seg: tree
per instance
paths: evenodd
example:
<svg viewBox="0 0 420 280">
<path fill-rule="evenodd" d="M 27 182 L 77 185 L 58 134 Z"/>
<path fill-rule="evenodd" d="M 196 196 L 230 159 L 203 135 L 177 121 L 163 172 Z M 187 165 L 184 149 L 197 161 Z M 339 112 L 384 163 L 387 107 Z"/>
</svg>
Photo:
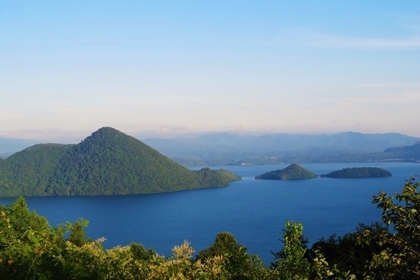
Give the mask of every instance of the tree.
<svg viewBox="0 0 420 280">
<path fill-rule="evenodd" d="M 306 247 L 303 242 L 303 224 L 295 223 L 287 221 L 286 224 L 286 229 L 284 230 L 283 239 L 284 247 L 279 253 L 275 254 L 276 257 L 273 263 L 275 266 L 275 270 L 279 272 L 280 279 L 309 279 L 310 265 L 308 261 L 304 256 L 306 251 Z"/>
<path fill-rule="evenodd" d="M 383 247 L 381 251 L 373 256 L 372 260 L 369 264 L 369 270 L 366 277 L 377 277 L 380 272 L 384 279 L 412 279 L 420 277 L 420 193 L 418 192 L 419 182 L 416 182 L 416 178 L 410 178 L 405 184 L 402 193 L 396 192 L 394 197 L 388 196 L 385 192 L 380 192 L 378 196 L 374 196 L 373 201 L 382 211 L 382 221 L 387 225 L 392 226 L 392 231 L 384 230 L 377 235 L 368 229 L 364 230 L 362 242 L 369 244 L 375 239 L 379 238 L 378 244 Z"/>
<path fill-rule="evenodd" d="M 145 248 L 142 244 L 138 243 L 132 242 L 129 246 L 131 252 L 135 260 L 149 260 L 149 259 L 158 254 L 151 248 L 150 247 L 147 251 Z"/>
<path fill-rule="evenodd" d="M 83 219 L 81 219 L 72 224 L 68 223 L 67 226 L 70 232 L 70 234 L 68 240 L 75 245 L 79 247 L 86 243 L 86 233 L 84 227 L 88 226 L 88 221 Z"/>
<path fill-rule="evenodd" d="M 322 238 L 318 241 L 314 243 L 309 251 L 313 252 L 318 251 L 322 253 L 326 260 L 330 265 L 334 265 L 341 271 L 348 271 L 353 274 L 359 279 L 363 279 L 366 268 L 366 264 L 372 260 L 372 256 L 380 252 L 384 247 L 379 245 L 379 240 L 378 236 L 385 230 L 388 230 L 385 226 L 379 223 L 374 223 L 370 225 L 359 224 L 354 233 L 348 233 L 343 236 L 339 236 L 333 235 L 326 239 Z M 371 235 L 372 239 L 369 244 L 359 242 L 360 238 L 362 238 L 365 231 L 368 231 L 372 233 Z"/>
<path fill-rule="evenodd" d="M 196 261 L 200 261 L 202 262 L 218 256 L 224 256 L 224 266 L 230 279 L 262 279 L 263 275 L 265 272 L 265 267 L 261 259 L 254 255 L 249 254 L 246 247 L 238 243 L 232 234 L 228 232 L 222 232 L 217 234 L 215 241 L 211 246 L 199 252 L 196 257 Z"/>
<path fill-rule="evenodd" d="M 284 249 L 274 254 L 276 259 L 272 262 L 273 272 L 274 272 L 270 279 L 283 279 L 281 280 L 297 279 L 301 280 L 306 279 L 355 279 L 355 275 L 349 273 L 349 272 L 338 269 L 336 265 L 330 266 L 320 250 L 313 250 L 310 258 L 306 248 L 307 240 L 303 238 L 303 224 L 287 221 L 283 236 Z"/>
<path fill-rule="evenodd" d="M 51 255 L 58 255 L 61 248 L 65 243 L 64 236 L 64 230 L 61 228 L 51 228 L 45 218 L 38 215 L 28 209 L 24 198 L 20 197 L 13 204 L 6 206 L 0 206 L 0 274 L 2 279 L 45 279 L 55 274 L 59 278 L 60 274 L 56 272 L 56 267 L 51 260 Z"/>
<path fill-rule="evenodd" d="M 221 232 L 216 235 L 216 237 L 214 243 L 209 247 L 200 251 L 196 256 L 196 260 L 201 259 L 201 260 L 205 260 L 207 258 L 215 256 L 220 255 L 232 254 L 238 251 L 242 245 L 238 244 L 236 240 L 232 234 L 228 232 Z"/>
<path fill-rule="evenodd" d="M 285 252 L 285 248 L 286 244 L 285 240 L 280 239 L 280 240 L 283 244 L 283 248 L 276 252 L 271 251 L 271 253 L 274 257 L 273 263 L 272 261 L 271 263 L 271 268 L 276 268 L 281 260 L 286 258 L 287 256 Z M 305 248 L 305 258 L 309 259 L 310 250 L 307 249 L 307 245 L 309 242 L 309 240 L 303 236 L 303 233 L 300 237 L 300 244 L 301 242 L 303 248 Z M 284 233 L 288 230 L 286 225 L 286 230 L 284 230 Z"/>
</svg>

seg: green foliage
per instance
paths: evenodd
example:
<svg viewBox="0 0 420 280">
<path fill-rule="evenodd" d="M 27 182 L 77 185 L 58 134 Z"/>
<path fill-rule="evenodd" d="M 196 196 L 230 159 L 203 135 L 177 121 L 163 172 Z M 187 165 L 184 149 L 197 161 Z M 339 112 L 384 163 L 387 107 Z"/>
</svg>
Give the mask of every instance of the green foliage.
<svg viewBox="0 0 420 280">
<path fill-rule="evenodd" d="M 288 221 L 286 224 L 286 228 L 283 236 L 284 242 L 283 257 L 279 259 L 275 260 L 276 265 L 276 269 L 280 274 L 280 279 L 309 279 L 310 267 L 308 260 L 304 257 L 306 250 L 305 246 L 302 242 L 303 228 L 302 224 L 294 223 Z"/>
<path fill-rule="evenodd" d="M 287 258 L 286 251 L 285 253 L 286 244 L 285 240 L 280 239 L 280 240 L 283 244 L 283 248 L 276 252 L 271 251 L 271 252 L 274 257 L 274 259 L 271 265 L 272 268 L 276 268 L 279 264 L 280 261 L 286 258 Z M 300 238 L 299 242 L 305 250 L 305 258 L 309 258 L 308 253 L 309 255 L 309 250 L 307 249 L 307 245 L 309 242 L 309 240 L 305 238 L 304 239 L 303 232 L 300 236 Z M 283 230 L 285 234 L 287 230 L 288 230 L 286 226 L 286 230 Z M 287 222 L 287 224 L 290 224 L 290 222 Z"/>
<path fill-rule="evenodd" d="M 314 252 L 317 251 L 322 253 L 328 263 L 337 267 L 341 271 L 348 271 L 354 275 L 359 279 L 363 279 L 367 263 L 372 261 L 372 256 L 378 253 L 382 250 L 383 246 L 379 244 L 380 240 L 377 236 L 384 231 L 387 230 L 384 226 L 378 223 L 373 224 L 368 226 L 360 223 L 359 225 L 354 233 L 348 233 L 341 237 L 337 237 L 333 235 L 326 239 L 322 238 L 313 244 L 310 252 Z M 372 233 L 372 240 L 369 244 L 365 243 L 359 243 L 365 231 L 368 231 Z"/>
<path fill-rule="evenodd" d="M 321 175 L 321 177 L 340 178 L 368 178 L 387 177 L 391 177 L 392 175 L 391 173 L 385 170 L 380 168 L 370 167 L 356 167 L 354 168 L 347 168 L 340 170 L 334 171 L 330 173 L 325 175 Z"/>
<path fill-rule="evenodd" d="M 199 259 L 204 260 L 211 257 L 219 255 L 232 254 L 233 254 L 239 251 L 242 246 L 242 245 L 238 244 L 236 240 L 232 234 L 228 232 L 220 232 L 222 233 L 218 233 L 213 244 L 208 248 L 202 250 L 197 254 L 196 259 L 198 260 Z"/>
<path fill-rule="evenodd" d="M 296 164 L 292 164 L 286 168 L 282 170 L 277 170 L 265 173 L 261 175 L 255 177 L 255 179 L 281 180 L 289 180 L 310 179 L 319 177 L 315 174 Z"/>
<path fill-rule="evenodd" d="M 306 245 L 306 241 L 303 237 L 303 228 L 302 224 L 287 221 L 283 236 L 284 248 L 279 252 L 275 254 L 275 259 L 273 263 L 273 271 L 270 279 L 285 279 L 283 280 L 296 279 L 302 280 L 305 279 L 354 279 L 355 276 L 347 272 L 342 271 L 335 266 L 330 266 L 321 252 L 317 250 L 313 251 L 314 255 L 310 262 L 308 259 Z"/>
<path fill-rule="evenodd" d="M 392 226 L 393 231 L 384 230 L 378 233 L 373 232 L 369 230 L 365 230 L 363 234 L 362 242 L 369 244 L 376 241 L 383 249 L 379 252 L 374 254 L 369 264 L 367 275 L 371 279 L 375 279 L 378 275 L 382 275 L 383 279 L 414 279 L 420 277 L 420 194 L 418 190 L 420 183 L 416 182 L 415 178 L 410 178 L 406 183 L 401 193 L 397 192 L 393 198 L 382 191 L 378 196 L 374 196 L 373 203 L 377 204 L 378 208 L 382 209 L 382 221 L 386 224 Z"/>
<path fill-rule="evenodd" d="M 82 220 L 77 221 L 73 224 L 68 224 L 67 226 L 70 232 L 68 240 L 75 245 L 79 247 L 83 246 L 86 242 L 86 233 L 84 227 L 88 226 L 88 221 L 86 220 L 80 219 Z"/>
<path fill-rule="evenodd" d="M 260 279 L 265 272 L 262 268 L 264 267 L 263 263 L 257 256 L 253 256 L 247 253 L 247 248 L 244 246 L 238 243 L 232 234 L 227 232 L 222 232 L 217 234 L 215 241 L 211 246 L 199 252 L 196 257 L 196 261 L 203 262 L 215 257 L 224 257 L 224 268 L 229 276 L 229 279 Z"/>
<path fill-rule="evenodd" d="M 189 275 L 196 279 L 222 279 L 216 275 L 221 275 L 223 271 L 222 267 L 223 259 L 214 258 L 205 263 L 194 264 L 191 260 L 192 249 L 186 244 L 174 247 L 174 255 L 167 259 L 151 251 L 139 256 L 139 246 L 133 245 L 125 247 L 119 247 L 104 251 L 101 240 L 76 243 L 85 238 L 81 234 L 86 222 L 81 219 L 70 227 L 67 225 L 56 228 L 50 227 L 45 219 L 28 210 L 24 198 L 19 198 L 16 202 L 8 206 L 0 206 L 0 271 L 1 279 L 64 279 L 189 279 Z M 65 239 L 66 231 L 70 231 L 70 236 L 68 240 Z"/>
<path fill-rule="evenodd" d="M 106 127 L 97 131 L 77 145 L 60 145 L 56 144 L 38 145 L 31 147 L 8 158 L 0 166 L 0 196 L 17 196 L 21 195 L 30 196 L 45 195 L 58 196 L 81 195 L 117 195 L 154 193 L 187 190 L 209 187 L 227 186 L 231 181 L 241 179 L 228 171 L 215 171 L 211 170 L 193 171 L 179 165 L 136 139 L 111 128 Z"/>
<path fill-rule="evenodd" d="M 322 239 L 313 245 L 313 248 L 322 252 L 325 256 L 327 261 L 333 264 L 342 271 L 349 271 L 359 279 L 418 279 L 420 274 L 420 194 L 418 191 L 420 184 L 412 178 L 406 182 L 401 194 L 397 191 L 395 198 L 390 196 L 383 192 L 373 198 L 373 203 L 377 204 L 378 208 L 382 209 L 382 221 L 392 229 L 386 227 L 377 223 L 370 226 L 360 225 L 354 233 L 350 233 L 338 238 L 333 236 L 326 240 Z"/>
<path fill-rule="evenodd" d="M 203 168 L 197 171 L 194 171 L 197 176 L 201 186 L 205 187 L 220 186 L 227 186 L 230 182 L 239 180 L 242 178 L 236 175 L 235 175 L 229 171 L 225 170 L 213 170 L 209 168 Z"/>
<path fill-rule="evenodd" d="M 134 259 L 139 260 L 150 260 L 151 258 L 157 254 L 154 250 L 150 248 L 147 251 L 142 244 L 140 244 L 132 242 L 129 246 L 129 247 Z"/>
<path fill-rule="evenodd" d="M 27 209 L 26 203 L 23 198 L 18 198 L 16 202 L 8 206 L 0 206 L 0 275 L 5 279 L 47 279 L 54 274 L 54 268 L 52 264 L 46 265 L 45 261 L 49 260 L 50 254 L 56 253 L 56 249 L 65 243 L 64 236 L 64 230 L 50 228 L 46 219 Z"/>
<path fill-rule="evenodd" d="M 48 182 L 50 177 L 53 173 L 56 165 L 57 165 L 59 160 L 72 145 L 48 144 L 40 144 L 28 148 L 20 152 L 14 154 L 6 159 L 0 167 L 0 196 L 15 196 L 24 195 L 31 196 L 39 194 L 39 188 L 44 189 Z M 19 189 L 15 187 L 19 185 Z"/>
</svg>

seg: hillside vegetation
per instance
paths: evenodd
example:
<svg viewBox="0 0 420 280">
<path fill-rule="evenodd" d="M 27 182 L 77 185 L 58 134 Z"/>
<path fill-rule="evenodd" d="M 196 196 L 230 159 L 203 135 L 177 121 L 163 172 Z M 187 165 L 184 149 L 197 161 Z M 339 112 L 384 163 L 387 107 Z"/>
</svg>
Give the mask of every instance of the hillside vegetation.
<svg viewBox="0 0 420 280">
<path fill-rule="evenodd" d="M 199 171 L 192 171 L 178 164 L 136 139 L 112 128 L 106 127 L 97 131 L 77 145 L 45 144 L 32 146 L 5 159 L 0 165 L 0 196 L 77 195 L 117 195 L 154 193 L 187 190 L 209 187 L 227 186 L 230 182 L 241 178 L 227 171 L 206 169 Z"/>
</svg>

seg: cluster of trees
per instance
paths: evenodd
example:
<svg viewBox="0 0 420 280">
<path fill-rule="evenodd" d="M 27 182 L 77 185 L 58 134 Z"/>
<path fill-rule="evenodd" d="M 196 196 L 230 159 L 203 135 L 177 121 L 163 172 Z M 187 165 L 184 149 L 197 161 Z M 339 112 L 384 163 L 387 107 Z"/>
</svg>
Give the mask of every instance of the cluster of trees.
<svg viewBox="0 0 420 280">
<path fill-rule="evenodd" d="M 373 202 L 382 210 L 382 220 L 384 224 L 360 225 L 355 232 L 339 237 L 332 236 L 318 241 L 311 248 L 307 248 L 308 241 L 303 237 L 303 225 L 287 221 L 282 241 L 284 245 L 280 251 L 273 253 L 274 259 L 270 266 L 265 266 L 258 256 L 249 254 L 246 247 L 238 243 L 231 233 L 223 232 L 218 234 L 214 243 L 194 256 L 194 251 L 187 241 L 173 248 L 173 254 L 168 257 L 161 256 L 151 249 L 146 250 L 141 244 L 133 243 L 127 246 L 105 250 L 102 245 L 103 239 L 93 240 L 86 238 L 84 229 L 88 221 L 80 220 L 55 227 L 50 226 L 45 218 L 29 211 L 23 198 L 19 198 L 12 205 L 0 206 L 0 274 L 3 279 L 418 279 L 420 275 L 420 196 L 418 189 L 420 184 L 413 179 L 408 179 L 401 193 L 396 193 L 395 198 L 384 193 L 374 196 Z"/>
<path fill-rule="evenodd" d="M 33 196 L 108 195 L 143 194 L 196 189 L 206 187 L 213 187 L 226 186 L 232 181 L 241 179 L 228 171 L 192 171 L 174 162 L 138 140 L 112 128 L 106 127 L 97 131 L 77 145 L 49 144 L 35 145 L 15 154 L 0 162 L 0 196 Z"/>
</svg>

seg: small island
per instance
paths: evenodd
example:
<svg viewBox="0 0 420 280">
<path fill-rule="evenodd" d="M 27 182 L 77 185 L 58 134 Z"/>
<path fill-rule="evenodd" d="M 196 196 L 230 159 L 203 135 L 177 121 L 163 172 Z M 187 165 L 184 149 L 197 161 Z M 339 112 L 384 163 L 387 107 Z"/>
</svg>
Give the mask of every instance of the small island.
<svg viewBox="0 0 420 280">
<path fill-rule="evenodd" d="M 352 168 L 347 168 L 340 170 L 334 171 L 328 174 L 319 175 L 321 176 L 319 177 L 338 178 L 375 178 L 386 177 L 390 177 L 393 175 L 388 171 L 380 168 L 372 167 L 356 167 Z"/>
<path fill-rule="evenodd" d="M 287 168 L 280 170 L 271 171 L 255 177 L 255 179 L 270 180 L 293 180 L 310 179 L 319 177 L 317 175 L 294 163 L 287 167 Z"/>
</svg>

